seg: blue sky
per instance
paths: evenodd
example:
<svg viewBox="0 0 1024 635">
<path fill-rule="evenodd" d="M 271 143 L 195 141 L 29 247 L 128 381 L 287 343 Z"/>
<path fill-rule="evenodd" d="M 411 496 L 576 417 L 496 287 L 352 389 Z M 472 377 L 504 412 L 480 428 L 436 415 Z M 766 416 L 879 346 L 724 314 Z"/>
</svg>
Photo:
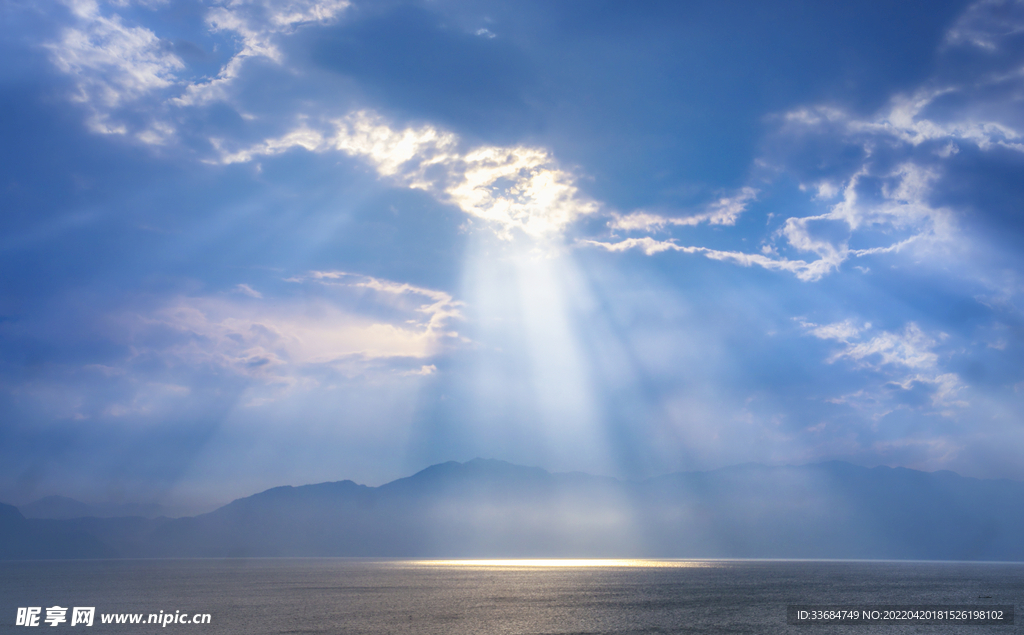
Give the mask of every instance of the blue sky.
<svg viewBox="0 0 1024 635">
<path fill-rule="evenodd" d="M 833 459 L 1024 480 L 1024 250 L 1024 2 L 551 2 L 291 0 L 67 0 L 62 4 L 9 0 L 2 7 L 0 317 L 0 499 L 20 503 L 53 493 L 89 500 L 155 501 L 196 510 L 272 486 L 344 479 L 377 485 L 440 461 L 490 457 L 545 467 L 633 478 L 749 462 L 799 464 Z"/>
</svg>

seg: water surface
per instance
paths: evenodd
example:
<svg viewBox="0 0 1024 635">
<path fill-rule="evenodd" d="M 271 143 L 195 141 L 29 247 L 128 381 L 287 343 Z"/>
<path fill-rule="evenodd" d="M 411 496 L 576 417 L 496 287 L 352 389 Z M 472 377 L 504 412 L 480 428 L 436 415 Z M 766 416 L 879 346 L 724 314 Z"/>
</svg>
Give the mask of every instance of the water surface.
<svg viewBox="0 0 1024 635">
<path fill-rule="evenodd" d="M 786 623 L 787 604 L 1009 604 L 1024 607 L 1024 564 L 982 563 L 752 561 L 421 561 L 340 559 L 228 559 L 220 560 L 143 560 L 0 562 L 0 632 L 25 632 L 14 625 L 18 606 L 97 607 L 94 627 L 60 625 L 87 633 L 200 633 L 471 634 L 782 633 L 867 635 L 881 633 L 970 633 L 984 635 L 1020 632 L 1020 617 L 1014 626 L 791 626 Z M 100 614 L 160 612 L 210 613 L 211 624 L 128 625 L 100 624 Z M 41 633 L 53 628 L 42 623 Z"/>
</svg>

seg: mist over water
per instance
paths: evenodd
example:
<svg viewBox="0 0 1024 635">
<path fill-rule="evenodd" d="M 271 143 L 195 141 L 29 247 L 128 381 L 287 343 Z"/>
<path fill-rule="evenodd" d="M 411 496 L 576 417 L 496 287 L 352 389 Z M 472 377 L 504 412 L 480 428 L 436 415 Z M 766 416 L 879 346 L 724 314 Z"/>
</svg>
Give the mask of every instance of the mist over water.
<svg viewBox="0 0 1024 635">
<path fill-rule="evenodd" d="M 97 618 L 89 633 L 157 632 L 248 633 L 429 634 L 578 633 L 850 633 L 850 626 L 794 627 L 786 624 L 787 604 L 1020 604 L 1024 596 L 1024 563 L 796 561 L 426 561 L 342 559 L 262 559 L 194 560 L 0 562 L 0 632 L 18 632 L 14 624 L 17 606 L 95 606 Z M 105 613 L 159 613 L 211 613 L 210 625 L 103 625 L 99 616 Z M 1017 626 L 928 627 L 927 632 L 1014 633 Z M 922 633 L 921 627 L 870 626 L 869 633 Z"/>
</svg>

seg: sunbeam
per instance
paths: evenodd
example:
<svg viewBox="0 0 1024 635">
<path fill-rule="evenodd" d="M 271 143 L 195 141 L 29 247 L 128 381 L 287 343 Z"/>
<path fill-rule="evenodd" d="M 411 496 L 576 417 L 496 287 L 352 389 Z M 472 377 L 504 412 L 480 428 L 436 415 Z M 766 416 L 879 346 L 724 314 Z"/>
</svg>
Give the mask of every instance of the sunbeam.
<svg viewBox="0 0 1024 635">
<path fill-rule="evenodd" d="M 523 237 L 509 243 L 480 232 L 471 242 L 464 267 L 467 304 L 478 327 L 478 345 L 500 353 L 495 356 L 478 356 L 476 376 L 476 406 L 481 420 L 515 426 L 512 436 L 533 440 L 537 455 L 529 458 L 546 465 L 550 460 L 571 470 L 603 466 L 603 471 L 613 471 L 612 452 L 597 405 L 600 401 L 593 363 L 584 347 L 585 319 L 588 313 L 589 292 L 570 254 L 556 242 L 542 242 Z M 515 409 L 517 415 L 507 418 L 499 403 Z"/>
</svg>

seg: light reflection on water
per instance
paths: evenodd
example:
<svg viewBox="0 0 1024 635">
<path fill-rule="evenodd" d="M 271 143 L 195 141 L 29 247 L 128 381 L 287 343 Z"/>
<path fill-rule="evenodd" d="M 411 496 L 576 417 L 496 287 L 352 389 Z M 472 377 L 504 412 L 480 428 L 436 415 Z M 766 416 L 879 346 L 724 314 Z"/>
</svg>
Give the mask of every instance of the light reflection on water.
<svg viewBox="0 0 1024 635">
<path fill-rule="evenodd" d="M 720 564 L 712 561 L 690 560 L 613 559 L 477 559 L 473 560 L 423 560 L 405 561 L 410 564 L 429 566 L 444 566 L 493 567 L 497 568 L 520 567 L 532 568 L 541 567 L 563 568 L 596 567 L 618 568 L 622 567 L 639 568 L 702 568 L 720 566 Z"/>
</svg>

